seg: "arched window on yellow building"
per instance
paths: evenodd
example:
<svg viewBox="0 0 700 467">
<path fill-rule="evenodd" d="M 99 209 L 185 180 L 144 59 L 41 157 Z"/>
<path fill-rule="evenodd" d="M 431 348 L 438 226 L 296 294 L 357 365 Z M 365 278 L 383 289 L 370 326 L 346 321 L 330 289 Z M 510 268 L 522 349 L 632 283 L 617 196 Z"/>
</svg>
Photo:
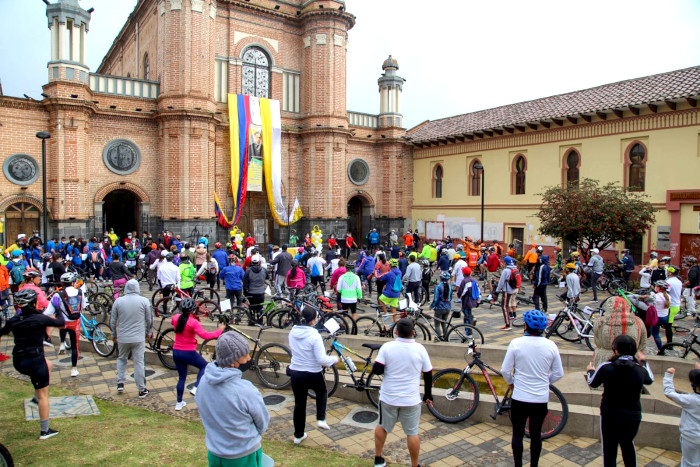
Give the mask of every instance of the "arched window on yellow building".
<svg viewBox="0 0 700 467">
<path fill-rule="evenodd" d="M 640 143 L 636 143 L 631 146 L 628 153 L 627 162 L 628 166 L 627 171 L 627 186 L 629 191 L 645 191 L 645 173 L 647 158 L 647 152 L 645 147 Z"/>
<path fill-rule="evenodd" d="M 433 198 L 442 198 L 442 190 L 443 174 L 444 174 L 442 166 L 438 163 L 433 170 Z"/>
<path fill-rule="evenodd" d="M 481 196 L 481 169 L 476 169 L 474 166 L 481 163 L 478 159 L 474 159 L 470 164 L 469 173 L 469 192 L 471 196 Z"/>
<path fill-rule="evenodd" d="M 576 150 L 572 149 L 567 153 L 565 157 L 564 174 L 564 179 L 566 186 L 572 185 L 573 186 L 578 186 L 579 182 L 579 171 L 581 160 L 580 154 Z"/>
<path fill-rule="evenodd" d="M 522 155 L 517 155 L 513 162 L 512 175 L 512 185 L 513 189 L 512 193 L 516 195 L 520 195 L 525 194 L 526 178 L 526 173 L 527 165 L 525 157 Z"/>
</svg>

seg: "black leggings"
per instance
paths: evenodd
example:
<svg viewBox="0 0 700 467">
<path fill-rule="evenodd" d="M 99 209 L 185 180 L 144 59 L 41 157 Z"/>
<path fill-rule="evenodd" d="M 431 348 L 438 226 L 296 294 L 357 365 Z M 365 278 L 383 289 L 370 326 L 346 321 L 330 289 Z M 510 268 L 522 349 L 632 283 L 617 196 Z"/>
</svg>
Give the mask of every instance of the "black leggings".
<svg viewBox="0 0 700 467">
<path fill-rule="evenodd" d="M 76 367 L 79 356 L 78 343 L 78 337 L 73 329 L 64 328 L 59 330 L 60 342 L 64 344 L 66 335 L 70 338 L 71 348 L 71 363 L 73 367 Z"/>
<path fill-rule="evenodd" d="M 529 417 L 530 445 L 530 451 L 531 467 L 537 467 L 542 448 L 541 429 L 545 418 L 548 412 L 547 403 L 535 403 L 521 402 L 512 398 L 511 407 L 511 420 L 513 427 L 512 444 L 512 448 L 515 466 L 522 466 L 523 443 L 523 439 L 525 432 L 525 427 Z"/>
<path fill-rule="evenodd" d="M 612 467 L 616 466 L 617 453 L 619 444 L 624 464 L 627 467 L 636 465 L 636 453 L 634 443 L 634 439 L 640 426 L 641 420 L 633 420 L 621 419 L 617 416 L 610 414 L 605 414 L 601 413 L 600 428 L 601 426 L 601 440 L 603 456 L 603 463 L 604 467 Z"/>
<path fill-rule="evenodd" d="M 533 296 L 534 303 L 536 309 L 540 310 L 546 313 L 548 307 L 546 291 L 547 293 L 547 285 L 538 285 L 535 289 Z M 540 308 L 540 298 L 542 301 L 542 308 Z"/>
<path fill-rule="evenodd" d="M 37 356 L 24 357 L 15 355 L 13 359 L 13 364 L 16 370 L 20 373 L 29 376 L 35 390 L 41 389 L 49 385 L 49 371 L 44 354 L 37 352 Z"/>
<path fill-rule="evenodd" d="M 377 297 L 379 297 L 381 295 L 386 284 L 386 281 L 377 279 L 376 281 L 377 291 Z"/>
<path fill-rule="evenodd" d="M 306 410 L 308 391 L 310 389 L 314 391 L 316 395 L 316 420 L 325 420 L 326 416 L 327 394 L 327 390 L 324 378 L 322 372 L 315 373 L 291 370 L 291 384 L 295 400 L 293 416 L 294 430 L 294 436 L 299 439 L 304 435 L 304 431 L 306 420 Z"/>
</svg>

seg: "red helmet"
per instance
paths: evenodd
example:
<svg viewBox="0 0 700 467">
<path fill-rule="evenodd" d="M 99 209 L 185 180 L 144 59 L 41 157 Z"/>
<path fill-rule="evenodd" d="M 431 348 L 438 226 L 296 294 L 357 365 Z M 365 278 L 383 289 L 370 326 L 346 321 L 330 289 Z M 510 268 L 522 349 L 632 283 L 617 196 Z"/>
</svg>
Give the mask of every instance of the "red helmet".
<svg viewBox="0 0 700 467">
<path fill-rule="evenodd" d="M 218 248 L 216 249 L 221 248 L 222 244 L 220 242 L 216 242 L 215 245 L 215 247 Z"/>
</svg>

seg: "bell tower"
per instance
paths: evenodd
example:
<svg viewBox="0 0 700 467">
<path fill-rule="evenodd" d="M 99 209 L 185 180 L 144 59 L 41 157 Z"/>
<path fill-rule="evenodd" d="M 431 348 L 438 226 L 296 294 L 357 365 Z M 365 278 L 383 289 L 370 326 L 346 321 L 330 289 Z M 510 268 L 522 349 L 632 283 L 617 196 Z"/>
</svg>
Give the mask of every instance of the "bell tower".
<svg viewBox="0 0 700 467">
<path fill-rule="evenodd" d="M 394 127 L 403 128 L 403 118 L 400 103 L 404 79 L 397 75 L 398 63 L 390 54 L 381 67 L 385 71 L 378 80 L 380 100 L 379 126 L 382 128 Z"/>
<path fill-rule="evenodd" d="M 86 38 L 93 9 L 85 10 L 78 4 L 78 0 L 60 0 L 54 4 L 44 0 L 47 5 L 46 12 L 49 29 L 51 33 L 51 59 L 48 63 L 48 81 L 72 81 L 84 84 L 88 84 L 88 75 L 89 69 L 86 63 Z"/>
</svg>

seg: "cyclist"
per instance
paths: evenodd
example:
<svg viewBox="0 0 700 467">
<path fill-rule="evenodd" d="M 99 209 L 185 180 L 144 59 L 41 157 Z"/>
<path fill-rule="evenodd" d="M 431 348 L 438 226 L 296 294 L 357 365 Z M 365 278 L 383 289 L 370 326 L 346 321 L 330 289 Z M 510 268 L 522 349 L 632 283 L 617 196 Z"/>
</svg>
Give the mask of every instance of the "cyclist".
<svg viewBox="0 0 700 467">
<path fill-rule="evenodd" d="M 452 288 L 449 283 L 450 275 L 447 271 L 440 273 L 440 282 L 436 287 L 434 293 L 434 298 L 433 302 L 430 306 L 430 310 L 434 310 L 434 322 L 436 333 L 435 342 L 443 341 L 443 337 L 447 332 L 447 321 L 449 313 L 451 313 Z"/>
<path fill-rule="evenodd" d="M 657 267 L 658 263 L 658 253 L 653 251 L 650 254 L 650 258 L 649 262 L 646 266 L 650 269 L 654 269 Z"/>
<path fill-rule="evenodd" d="M 452 267 L 452 277 L 454 278 L 453 283 L 454 287 L 458 287 L 461 285 L 463 277 L 463 273 L 462 271 L 464 267 L 467 267 L 467 263 L 462 259 L 461 254 L 456 253 L 454 257 L 454 263 Z"/>
<path fill-rule="evenodd" d="M 497 283 L 498 278 L 497 273 L 498 269 L 500 266 L 500 259 L 496 250 L 493 246 L 488 248 L 489 254 L 486 264 L 486 277 L 488 285 L 489 285 L 490 293 L 488 300 L 495 300 L 494 294 L 494 284 Z"/>
<path fill-rule="evenodd" d="M 469 324 L 476 325 L 476 320 L 473 316 L 472 309 L 478 306 L 479 303 L 478 298 L 474 299 L 475 295 L 480 296 L 480 290 L 476 294 L 473 289 L 475 286 L 478 290 L 478 285 L 475 279 L 471 277 L 472 271 L 468 266 L 464 266 L 461 271 L 462 277 L 458 290 L 458 297 L 460 297 L 461 308 L 463 315 L 464 323 Z"/>
<path fill-rule="evenodd" d="M 530 443 L 530 464 L 537 467 L 542 446 L 541 429 L 548 410 L 547 405 L 549 398 L 549 385 L 562 378 L 564 374 L 562 363 L 556 343 L 541 336 L 548 323 L 547 317 L 541 310 L 530 310 L 524 313 L 525 329 L 524 336 L 512 340 L 509 345 L 502 366 L 503 378 L 512 390 L 511 401 L 511 419 L 513 427 L 512 448 L 515 466 L 522 466 L 523 440 L 526 423 L 529 419 Z"/>
<path fill-rule="evenodd" d="M 537 251 L 537 246 L 535 243 L 531 243 L 531 249 L 527 252 L 522 261 L 525 266 L 529 277 L 532 275 L 532 271 L 537 263 L 538 258 Z"/>
<path fill-rule="evenodd" d="M 666 267 L 668 264 L 668 260 L 665 256 L 656 261 L 656 266 L 652 268 L 651 275 L 651 283 L 655 284 L 658 280 L 667 280 Z"/>
<path fill-rule="evenodd" d="M 131 276 L 125 264 L 121 262 L 120 258 L 118 253 L 112 253 L 112 260 L 109 265 L 108 268 L 113 281 L 114 291 L 114 300 L 119 296 L 119 288 L 122 287 Z"/>
<path fill-rule="evenodd" d="M 566 300 L 567 302 L 574 301 L 578 302 L 580 297 L 581 290 L 580 285 L 580 279 L 576 273 L 576 265 L 571 262 L 566 264 L 564 272 L 567 291 L 563 293 L 560 297 L 562 300 Z"/>
<path fill-rule="evenodd" d="M 687 279 L 684 285 L 683 295 L 686 297 L 686 306 L 689 313 L 696 314 L 696 306 L 694 289 L 700 285 L 700 268 L 697 264 L 697 259 L 691 256 L 687 258 L 687 263 L 689 267 L 687 274 Z"/>
<path fill-rule="evenodd" d="M 79 357 L 79 342 L 81 322 L 80 313 L 88 304 L 87 299 L 83 291 L 75 286 L 79 278 L 74 272 L 69 272 L 62 275 L 60 279 L 63 288 L 54 294 L 43 314 L 49 316 L 62 316 L 65 321 L 65 325 L 60 331 L 60 336 L 61 344 L 59 348 L 59 354 L 66 350 L 65 341 L 66 334 L 70 338 L 71 348 L 71 371 L 70 376 L 75 377 L 79 375 L 77 364 Z"/>
<path fill-rule="evenodd" d="M 541 310 L 546 314 L 548 309 L 547 296 L 547 287 L 549 283 L 551 273 L 551 269 L 549 265 L 549 255 L 543 255 L 539 257 L 540 265 L 534 278 L 533 279 L 533 285 L 535 288 L 533 295 L 534 304 L 536 308 Z M 540 298 L 542 301 L 542 306 L 540 309 Z"/>
<path fill-rule="evenodd" d="M 135 276 L 138 264 L 139 254 L 139 250 L 134 248 L 134 242 L 130 243 L 127 243 L 125 247 L 126 251 L 124 255 L 125 259 L 125 264 L 131 276 Z"/>
<path fill-rule="evenodd" d="M 327 389 L 323 375 L 323 367 L 330 367 L 338 362 L 338 357 L 334 355 L 327 355 L 324 347 L 323 340 L 315 326 L 318 317 L 314 309 L 308 307 L 302 310 L 302 319 L 301 324 L 295 325 L 289 333 L 288 340 L 292 355 L 289 370 L 295 402 L 293 414 L 294 434 L 294 443 L 299 444 L 308 436 L 304 431 L 308 390 L 313 389 L 316 395 L 316 411 L 317 427 L 330 430 L 326 420 Z"/>
<path fill-rule="evenodd" d="M 638 350 L 634 339 L 627 335 L 619 335 L 613 342 L 613 357 L 596 368 L 591 361 L 587 368 L 587 380 L 589 385 L 594 388 L 604 385 L 600 411 L 600 419 L 601 441 L 604 467 L 612 467 L 616 465 L 618 444 L 622 452 L 623 462 L 626 467 L 637 465 L 634 440 L 642 420 L 641 393 L 644 385 L 653 384 L 654 377 L 642 351 Z"/>
<path fill-rule="evenodd" d="M 207 364 L 206 360 L 196 351 L 197 341 L 197 336 L 204 340 L 217 338 L 222 334 L 224 327 L 223 323 L 216 331 L 207 332 L 193 315 L 198 306 L 193 298 L 184 298 L 180 303 L 179 308 L 181 313 L 173 316 L 170 321 L 175 330 L 175 341 L 173 347 L 173 357 L 178 373 L 179 378 L 176 386 L 177 398 L 175 410 L 179 411 L 187 405 L 183 400 L 183 396 L 188 369 L 188 365 L 198 368 L 196 383 L 190 392 L 194 396 Z"/>
<path fill-rule="evenodd" d="M 224 284 L 226 292 L 226 298 L 230 300 L 232 305 L 235 297 L 237 307 L 242 305 L 242 283 L 244 275 L 243 269 L 238 264 L 236 254 L 230 254 L 228 258 L 229 260 L 229 265 L 222 269 L 219 274 L 220 278 L 224 279 Z"/>
<path fill-rule="evenodd" d="M 478 260 L 477 263 L 478 268 L 481 274 L 481 275 L 486 276 L 487 274 L 487 270 L 486 265 L 488 260 L 489 252 L 488 254 L 488 249 L 485 247 L 481 247 L 481 255 Z"/>
<path fill-rule="evenodd" d="M 515 317 L 517 305 L 516 297 L 522 280 L 521 275 L 518 271 L 514 259 L 506 255 L 504 259 L 506 266 L 503 271 L 499 280 L 496 292 L 499 293 L 504 292 L 502 303 L 502 308 L 505 324 L 501 331 L 512 331 L 511 322 Z"/>
<path fill-rule="evenodd" d="M 589 260 L 588 265 L 591 269 L 590 276 L 589 278 L 593 294 L 593 298 L 590 302 L 598 302 L 597 294 L 598 288 L 598 282 L 604 270 L 604 263 L 598 248 L 592 248 L 590 251 L 591 255 Z"/>
<path fill-rule="evenodd" d="M 63 317 L 52 318 L 44 315 L 36 308 L 38 296 L 34 289 L 23 289 L 14 294 L 14 298 L 16 305 L 22 308 L 22 313 L 12 317 L 0 331 L 0 336 L 12 333 L 14 338 L 13 359 L 13 365 L 19 373 L 29 376 L 34 388 L 39 409 L 40 423 L 40 439 L 47 439 L 59 433 L 49 428 L 49 416 L 50 406 L 48 390 L 52 362 L 45 358 L 44 351 L 42 344 L 47 327 L 59 327 L 65 324 Z"/>
<path fill-rule="evenodd" d="M 12 293 L 16 293 L 19 289 L 24 279 L 24 271 L 29 267 L 29 263 L 23 259 L 23 251 L 19 249 L 12 250 L 12 260 L 7 263 L 6 267 L 7 267 L 10 279 L 10 289 Z"/>
<path fill-rule="evenodd" d="M 351 312 L 353 320 L 357 320 L 357 302 L 362 299 L 362 290 L 360 280 L 354 271 L 355 263 L 348 263 L 346 266 L 346 273 L 339 277 L 337 285 L 337 289 L 341 299 L 342 309 L 346 311 L 348 310 Z"/>
<path fill-rule="evenodd" d="M 35 268 L 31 267 L 26 269 L 23 273 L 24 280 L 18 290 L 29 289 L 34 290 L 37 294 L 37 309 L 42 310 L 46 309 L 46 308 L 49 303 L 44 292 L 40 287 L 41 279 L 41 273 Z"/>
<path fill-rule="evenodd" d="M 196 272 L 194 267 L 190 261 L 189 256 L 184 252 L 180 254 L 180 263 L 179 268 L 181 280 L 180 286 L 182 290 L 191 296 L 193 295 L 195 287 L 194 281 L 196 276 Z"/>
<path fill-rule="evenodd" d="M 312 251 L 311 256 L 307 262 L 307 268 L 309 272 L 310 278 L 311 283 L 314 285 L 314 289 L 320 286 L 322 293 L 325 293 L 325 282 L 323 273 L 326 262 L 323 258 L 320 257 L 318 251 Z"/>
<path fill-rule="evenodd" d="M 382 295 L 384 288 L 386 284 L 386 280 L 385 276 L 392 268 L 390 261 L 387 261 L 386 257 L 383 252 L 377 255 L 377 260 L 375 266 L 374 275 L 376 279 L 377 293 L 378 297 Z"/>
<path fill-rule="evenodd" d="M 667 282 L 669 285 L 668 293 L 670 297 L 669 324 L 673 324 L 675 315 L 680 311 L 680 303 L 683 284 L 678 277 L 680 270 L 677 266 L 670 265 L 666 268 L 667 276 Z"/>
<path fill-rule="evenodd" d="M 676 392 L 673 381 L 676 370 L 672 368 L 667 369 L 663 379 L 664 394 L 671 400 L 677 403 L 682 408 L 680 428 L 681 436 L 681 448 L 682 454 L 681 467 L 700 466 L 700 363 L 696 361 L 694 369 L 690 370 L 688 377 L 693 392 L 690 394 L 685 394 Z"/>
<path fill-rule="evenodd" d="M 174 288 L 180 286 L 181 277 L 179 268 L 173 264 L 174 254 L 163 250 L 165 261 L 162 261 L 159 267 L 157 267 L 157 277 L 163 290 L 163 297 L 169 297 Z"/>
<path fill-rule="evenodd" d="M 259 254 L 256 254 L 251 257 L 251 266 L 245 271 L 242 283 L 244 294 L 249 297 L 250 311 L 253 316 L 260 317 L 262 308 L 261 305 L 264 301 L 267 274 L 267 270 L 260 265 L 261 259 Z"/>
<path fill-rule="evenodd" d="M 422 268 L 421 275 L 421 282 L 422 286 L 426 292 L 426 301 L 430 301 L 430 288 L 432 276 L 432 271 L 430 267 L 429 260 L 425 258 L 420 258 L 419 262 Z"/>
<path fill-rule="evenodd" d="M 395 259 L 390 259 L 388 263 L 391 269 L 381 276 L 386 285 L 379 296 L 378 300 L 384 314 L 387 312 L 386 308 L 387 304 L 390 308 L 394 323 L 396 323 L 397 319 L 396 310 L 402 287 L 401 284 L 401 274 L 398 268 L 398 261 Z M 449 272 L 446 277 L 449 279 Z"/>
<path fill-rule="evenodd" d="M 306 284 L 306 276 L 303 268 L 299 267 L 299 264 L 297 260 L 292 260 L 291 267 L 287 274 L 286 279 L 285 285 L 290 291 L 291 298 L 293 299 L 301 289 L 303 289 Z"/>
<path fill-rule="evenodd" d="M 629 279 L 631 275 L 635 269 L 635 264 L 634 259 L 630 253 L 629 249 L 626 248 L 622 250 L 623 257 L 621 260 L 623 267 L 624 274 L 623 279 L 627 285 L 629 283 Z"/>
</svg>

